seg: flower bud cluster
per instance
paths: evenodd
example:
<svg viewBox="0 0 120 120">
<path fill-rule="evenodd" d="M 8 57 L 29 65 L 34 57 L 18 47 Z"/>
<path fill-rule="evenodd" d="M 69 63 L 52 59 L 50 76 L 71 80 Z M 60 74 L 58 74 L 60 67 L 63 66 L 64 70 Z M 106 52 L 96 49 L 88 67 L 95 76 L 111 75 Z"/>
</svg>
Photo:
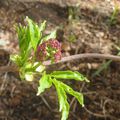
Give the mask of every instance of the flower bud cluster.
<svg viewBox="0 0 120 120">
<path fill-rule="evenodd" d="M 55 62 L 59 61 L 61 58 L 61 45 L 58 40 L 54 39 L 50 39 L 50 40 L 44 42 L 38 46 L 37 51 L 37 55 L 36 53 L 37 57 L 37 60 L 41 61 L 41 62 L 46 60 L 49 59 L 50 59 Z"/>
</svg>

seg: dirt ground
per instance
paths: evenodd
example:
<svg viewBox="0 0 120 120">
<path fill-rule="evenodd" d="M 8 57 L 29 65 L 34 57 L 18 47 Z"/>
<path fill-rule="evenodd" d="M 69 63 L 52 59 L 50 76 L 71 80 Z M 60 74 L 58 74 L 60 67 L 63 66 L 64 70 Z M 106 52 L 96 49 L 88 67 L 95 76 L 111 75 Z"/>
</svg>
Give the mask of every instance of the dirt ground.
<svg viewBox="0 0 120 120">
<path fill-rule="evenodd" d="M 11 64 L 9 60 L 9 54 L 17 53 L 19 51 L 17 38 L 14 26 L 18 23 L 23 23 L 25 17 L 28 16 L 37 22 L 40 22 L 47 19 L 47 28 L 46 33 L 50 33 L 50 31 L 58 27 L 58 32 L 57 38 L 62 44 L 63 56 L 68 56 L 81 53 L 97 53 L 112 54 L 117 55 L 119 52 L 118 48 L 120 47 L 120 11 L 115 20 L 115 24 L 110 24 L 110 18 L 112 11 L 113 3 L 106 0 L 81 0 L 78 7 L 76 7 L 78 2 L 72 0 L 68 0 L 60 2 L 42 0 L 42 2 L 16 2 L 10 3 L 0 2 L 0 62 L 0 66 L 7 66 Z M 120 62 L 115 62 L 107 60 L 97 59 L 85 59 L 83 60 L 77 60 L 69 62 L 49 66 L 47 69 L 49 72 L 55 70 L 76 70 L 86 75 L 91 82 L 89 83 L 84 83 L 72 81 L 66 81 L 66 83 L 72 86 L 75 90 L 80 91 L 84 94 L 85 98 L 85 107 L 82 108 L 76 100 L 70 96 L 68 100 L 71 106 L 70 111 L 69 120 L 120 120 Z M 57 96 L 54 88 L 50 89 L 40 96 L 36 96 L 36 83 L 30 83 L 20 80 L 16 74 L 12 72 L 6 72 L 4 73 L 0 73 L 0 120 L 60 120 L 61 115 L 58 110 L 58 105 Z M 107 67 L 97 74 L 103 64 Z M 68 11 L 72 9 L 74 11 L 72 14 Z"/>
</svg>

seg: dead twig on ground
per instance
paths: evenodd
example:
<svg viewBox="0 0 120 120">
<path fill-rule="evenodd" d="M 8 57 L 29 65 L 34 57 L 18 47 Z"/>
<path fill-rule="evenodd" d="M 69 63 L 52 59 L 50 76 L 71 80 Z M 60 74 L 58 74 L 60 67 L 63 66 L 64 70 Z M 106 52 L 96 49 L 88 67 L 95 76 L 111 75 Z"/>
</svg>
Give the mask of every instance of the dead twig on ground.
<svg viewBox="0 0 120 120">
<path fill-rule="evenodd" d="M 52 110 L 52 108 L 51 107 L 45 98 L 41 95 L 40 96 L 41 98 L 44 103 L 51 112 Z"/>
<path fill-rule="evenodd" d="M 5 72 L 4 78 L 1 86 L 0 87 L 0 95 L 1 95 L 3 91 L 7 85 L 6 86 L 8 72 Z M 8 65 L 8 67 L 10 63 L 9 61 Z"/>
<path fill-rule="evenodd" d="M 113 120 L 117 120 L 117 118 L 108 114 L 101 114 L 95 113 L 89 110 L 85 107 L 84 106 L 85 111 L 94 116 L 102 118 L 111 118 Z"/>
<path fill-rule="evenodd" d="M 76 98 L 74 96 L 72 100 L 71 99 L 70 108 L 72 106 Z M 83 92 L 82 91 L 85 85 L 85 83 L 83 83 L 79 91 L 79 92 Z M 73 108 L 73 112 L 75 112 L 76 107 L 77 103 L 76 101 Z"/>
</svg>

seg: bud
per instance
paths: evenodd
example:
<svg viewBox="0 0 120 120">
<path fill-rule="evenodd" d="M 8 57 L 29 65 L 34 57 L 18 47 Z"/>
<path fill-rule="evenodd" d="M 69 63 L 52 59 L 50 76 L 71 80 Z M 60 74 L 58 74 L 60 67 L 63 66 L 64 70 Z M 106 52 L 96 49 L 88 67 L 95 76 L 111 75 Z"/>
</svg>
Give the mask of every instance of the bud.
<svg viewBox="0 0 120 120">
<path fill-rule="evenodd" d="M 43 43 L 38 46 L 36 56 L 37 56 L 37 60 L 44 61 L 46 59 L 47 55 L 47 49 L 46 51 L 47 43 L 45 42 Z"/>
<path fill-rule="evenodd" d="M 41 61 L 41 62 L 45 60 L 50 59 L 55 62 L 59 61 L 60 60 L 62 55 L 61 52 L 61 45 L 58 40 L 54 39 L 49 39 L 51 40 L 46 41 L 38 46 L 36 54 L 37 60 Z"/>
</svg>

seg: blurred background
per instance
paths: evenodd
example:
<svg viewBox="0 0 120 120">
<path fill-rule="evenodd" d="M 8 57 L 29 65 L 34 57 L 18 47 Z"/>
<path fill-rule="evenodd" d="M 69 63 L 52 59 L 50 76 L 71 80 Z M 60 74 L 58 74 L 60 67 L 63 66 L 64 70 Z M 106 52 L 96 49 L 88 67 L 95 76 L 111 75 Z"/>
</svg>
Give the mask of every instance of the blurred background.
<svg viewBox="0 0 120 120">
<path fill-rule="evenodd" d="M 118 0 L 0 0 L 0 67 L 9 65 L 9 55 L 19 52 L 17 35 L 15 27 L 18 23 L 24 24 L 24 21 L 27 16 L 40 24 L 43 20 L 47 20 L 47 28 L 45 32 L 47 34 L 53 30 L 57 28 L 57 38 L 62 44 L 62 50 L 63 56 L 68 56 L 76 54 L 85 53 L 96 53 L 111 54 L 118 55 L 120 52 L 120 1 Z M 51 66 L 48 69 L 48 71 L 59 70 L 75 70 L 80 72 L 87 76 L 91 80 L 90 84 L 83 83 L 79 83 L 74 81 L 67 81 L 67 84 L 71 85 L 75 90 L 80 91 L 85 95 L 85 106 L 86 107 L 82 108 L 75 99 L 70 96 L 68 100 L 71 106 L 69 118 L 68 120 L 120 120 L 120 63 L 107 60 L 90 59 L 78 60 Z M 4 72 L 6 73 L 0 73 L 0 120 L 60 120 L 60 114 L 58 110 L 57 96 L 54 88 L 49 90 L 40 97 L 36 97 L 36 83 L 29 84 L 20 80 L 15 73 L 10 72 L 10 73 Z"/>
</svg>

